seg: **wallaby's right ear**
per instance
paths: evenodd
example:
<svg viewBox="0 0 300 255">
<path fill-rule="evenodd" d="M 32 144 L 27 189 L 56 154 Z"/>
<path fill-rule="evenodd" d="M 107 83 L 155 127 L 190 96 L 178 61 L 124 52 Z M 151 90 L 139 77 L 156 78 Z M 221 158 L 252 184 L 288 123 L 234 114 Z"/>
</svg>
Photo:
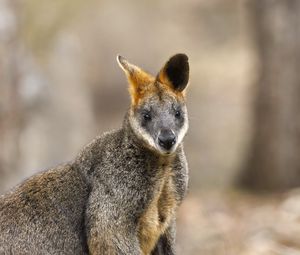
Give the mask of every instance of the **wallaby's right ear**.
<svg viewBox="0 0 300 255">
<path fill-rule="evenodd" d="M 117 61 L 122 70 L 124 71 L 128 79 L 129 83 L 129 90 L 131 97 L 133 106 L 137 104 L 139 99 L 141 98 L 146 87 L 155 80 L 153 76 L 147 73 L 140 68 L 130 63 L 123 57 L 119 55 L 117 57 Z"/>
<path fill-rule="evenodd" d="M 117 55 L 117 61 L 122 70 L 128 75 L 132 74 L 136 72 L 140 71 L 140 68 L 130 63 L 123 57 L 119 55 Z"/>
</svg>

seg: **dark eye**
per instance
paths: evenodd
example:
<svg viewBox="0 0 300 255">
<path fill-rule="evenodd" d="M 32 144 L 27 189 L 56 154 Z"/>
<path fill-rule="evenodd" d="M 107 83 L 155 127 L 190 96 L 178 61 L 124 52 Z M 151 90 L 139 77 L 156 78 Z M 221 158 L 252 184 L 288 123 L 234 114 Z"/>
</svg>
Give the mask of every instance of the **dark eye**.
<svg viewBox="0 0 300 255">
<path fill-rule="evenodd" d="M 177 110 L 175 113 L 175 117 L 178 118 L 182 117 L 181 116 L 181 112 Z"/>
<path fill-rule="evenodd" d="M 151 119 L 151 115 L 149 113 L 145 113 L 144 112 L 143 117 L 145 121 L 150 121 Z"/>
</svg>

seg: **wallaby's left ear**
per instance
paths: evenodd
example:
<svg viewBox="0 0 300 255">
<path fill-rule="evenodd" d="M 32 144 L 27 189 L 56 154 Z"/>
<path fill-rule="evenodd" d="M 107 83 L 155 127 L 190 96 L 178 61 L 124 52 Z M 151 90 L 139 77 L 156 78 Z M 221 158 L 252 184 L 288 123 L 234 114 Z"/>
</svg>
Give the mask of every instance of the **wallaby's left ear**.
<svg viewBox="0 0 300 255">
<path fill-rule="evenodd" d="M 188 59 L 187 55 L 183 54 L 176 54 L 170 58 L 158 74 L 157 79 L 160 82 L 168 85 L 175 90 L 181 92 L 185 89 L 188 83 L 189 77 L 189 66 Z"/>
</svg>

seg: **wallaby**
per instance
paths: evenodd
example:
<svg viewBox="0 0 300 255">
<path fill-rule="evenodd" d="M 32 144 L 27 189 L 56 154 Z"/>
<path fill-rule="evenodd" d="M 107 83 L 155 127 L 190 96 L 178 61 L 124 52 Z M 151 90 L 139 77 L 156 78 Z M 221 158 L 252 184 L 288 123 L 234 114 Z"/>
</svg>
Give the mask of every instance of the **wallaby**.
<svg viewBox="0 0 300 255">
<path fill-rule="evenodd" d="M 156 77 L 151 75 L 119 56 L 116 59 L 128 78 L 131 105 L 125 116 L 122 127 L 118 130 L 106 133 L 96 138 L 82 150 L 80 154 L 71 162 L 35 175 L 0 197 L 0 254 L 67 254 L 136 255 L 175 254 L 175 218 L 176 210 L 186 194 L 188 179 L 188 168 L 182 145 L 182 141 L 188 128 L 188 121 L 185 92 L 189 77 L 188 57 L 184 54 L 176 54 L 168 60 Z"/>
</svg>

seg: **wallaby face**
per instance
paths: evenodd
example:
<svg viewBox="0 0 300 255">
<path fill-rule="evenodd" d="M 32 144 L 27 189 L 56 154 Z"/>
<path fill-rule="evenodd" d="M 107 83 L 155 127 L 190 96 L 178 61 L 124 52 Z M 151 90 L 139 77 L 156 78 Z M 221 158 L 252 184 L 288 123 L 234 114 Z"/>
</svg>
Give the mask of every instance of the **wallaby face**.
<svg viewBox="0 0 300 255">
<path fill-rule="evenodd" d="M 185 102 L 185 96 L 184 91 L 187 85 L 189 76 L 189 68 L 187 55 L 182 54 L 178 54 L 170 58 L 155 78 L 139 68 L 131 64 L 122 57 L 118 56 L 118 62 L 127 75 L 130 84 L 129 88 L 132 100 L 129 114 L 129 118 L 132 129 L 148 148 L 156 151 L 161 154 L 170 154 L 176 151 L 177 146 L 180 144 L 188 129 L 188 120 Z"/>
</svg>

